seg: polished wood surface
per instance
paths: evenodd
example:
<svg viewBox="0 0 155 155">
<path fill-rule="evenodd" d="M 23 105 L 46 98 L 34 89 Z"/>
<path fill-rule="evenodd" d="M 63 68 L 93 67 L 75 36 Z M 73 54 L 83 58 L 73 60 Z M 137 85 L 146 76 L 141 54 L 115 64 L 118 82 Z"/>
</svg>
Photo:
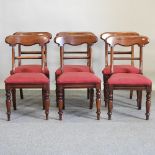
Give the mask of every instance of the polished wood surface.
<svg viewBox="0 0 155 155">
<path fill-rule="evenodd" d="M 60 47 L 60 67 L 62 71 L 62 75 L 63 73 L 63 69 L 65 64 L 65 60 L 68 59 L 68 60 L 75 59 L 73 60 L 80 59 L 87 59 L 86 67 L 87 65 L 90 69 L 90 73 L 91 71 L 93 74 L 92 65 L 92 45 L 97 42 L 97 38 L 93 33 L 89 32 L 61 32 L 57 34 L 54 40 L 56 44 Z M 88 88 L 86 89 L 90 90 L 90 110 L 93 106 L 94 88 L 96 89 L 96 100 L 97 116 L 98 121 L 100 118 L 100 110 L 101 102 L 100 100 L 101 96 L 100 92 L 101 88 L 101 85 L 99 84 L 95 84 L 90 82 L 89 84 L 75 83 L 65 83 L 59 84 L 57 83 L 57 79 L 58 77 L 56 75 L 56 91 L 57 101 L 59 109 L 59 119 L 62 120 L 62 110 L 64 106 L 64 89 L 84 88 Z M 87 48 L 86 51 L 65 51 L 65 44 L 78 47 L 80 45 L 86 44 Z"/>
<path fill-rule="evenodd" d="M 139 59 L 138 57 L 139 65 L 139 70 L 141 75 L 143 72 L 143 67 L 142 69 L 143 63 L 143 48 L 145 45 L 149 43 L 149 41 L 148 37 L 144 36 L 112 36 L 108 38 L 107 37 L 107 42 L 111 48 L 110 55 L 111 55 L 110 59 L 111 57 L 110 65 L 111 73 L 113 73 L 114 59 L 114 55 L 115 47 L 118 46 L 130 46 L 137 45 L 139 49 L 139 50 L 135 52 L 139 52 Z M 108 94 L 108 119 L 111 119 L 113 104 L 113 90 L 136 90 L 137 92 L 137 103 L 139 111 L 141 108 L 141 104 L 142 90 L 145 90 L 146 92 L 146 120 L 150 119 L 149 118 L 150 113 L 151 95 L 152 86 L 151 85 L 141 84 L 142 85 L 134 84 L 129 84 L 127 85 L 123 84 L 119 84 L 119 82 L 118 80 L 118 84 L 109 84 L 108 82 L 108 90 L 107 88 Z M 127 73 L 125 74 L 129 74 L 131 73 Z M 111 79 L 113 76 L 112 74 Z"/>
</svg>

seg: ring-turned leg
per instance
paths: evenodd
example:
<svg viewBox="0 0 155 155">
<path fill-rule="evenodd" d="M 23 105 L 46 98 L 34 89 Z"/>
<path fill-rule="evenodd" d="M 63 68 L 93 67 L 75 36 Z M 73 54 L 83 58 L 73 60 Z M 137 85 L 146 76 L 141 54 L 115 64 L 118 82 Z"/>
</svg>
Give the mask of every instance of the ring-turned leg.
<svg viewBox="0 0 155 155">
<path fill-rule="evenodd" d="M 108 120 L 111 120 L 112 111 L 113 107 L 113 91 L 110 87 L 109 90 L 109 95 L 108 99 L 109 97 L 108 108 Z"/>
<path fill-rule="evenodd" d="M 58 111 L 59 116 L 59 120 L 62 120 L 62 116 L 63 112 L 62 113 L 63 105 L 63 88 L 60 86 L 56 87 L 58 88 L 58 101 L 59 113 Z"/>
<path fill-rule="evenodd" d="M 146 94 L 146 115 L 145 113 L 146 117 L 146 120 L 149 120 L 150 111 L 151 101 L 151 91 L 147 91 Z"/>
<path fill-rule="evenodd" d="M 7 113 L 7 117 L 8 121 L 10 121 L 11 109 L 11 94 L 10 89 L 6 89 L 6 103 Z"/>
<path fill-rule="evenodd" d="M 45 107 L 45 110 L 46 120 L 48 120 L 49 110 L 50 104 L 49 93 L 49 89 L 45 89 L 44 91 L 43 89 L 44 95 L 43 94 L 44 98 L 43 96 L 44 100 L 44 103 L 43 103 Z"/>
<path fill-rule="evenodd" d="M 97 115 L 97 120 L 100 120 L 100 115 L 101 111 L 100 113 L 101 101 L 101 89 L 97 88 L 96 89 L 96 103 L 97 113 L 96 111 Z"/>
</svg>

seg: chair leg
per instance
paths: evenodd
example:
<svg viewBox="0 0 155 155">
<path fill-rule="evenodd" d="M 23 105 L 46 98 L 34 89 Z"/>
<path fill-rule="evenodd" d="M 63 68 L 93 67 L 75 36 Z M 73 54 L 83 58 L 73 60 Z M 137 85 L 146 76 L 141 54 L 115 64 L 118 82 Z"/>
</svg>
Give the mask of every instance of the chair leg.
<svg viewBox="0 0 155 155">
<path fill-rule="evenodd" d="M 111 88 L 109 91 L 109 96 L 108 109 L 108 120 L 111 120 L 112 113 L 113 105 L 113 90 Z"/>
<path fill-rule="evenodd" d="M 50 102 L 49 95 L 49 91 L 50 90 L 47 89 L 43 90 L 44 94 L 43 97 L 44 95 L 44 103 L 43 103 L 45 107 L 45 110 L 46 120 L 48 120 L 49 110 Z"/>
<path fill-rule="evenodd" d="M 90 95 L 89 99 L 90 97 L 90 104 L 89 109 L 92 109 L 93 108 L 94 98 L 94 89 L 92 87 L 90 90 L 89 88 Z M 88 90 L 88 89 L 87 88 L 87 90 Z"/>
<path fill-rule="evenodd" d="M 139 90 L 137 92 L 137 104 L 138 110 L 141 110 L 142 98 L 142 92 L 143 91 Z"/>
<path fill-rule="evenodd" d="M 21 87 L 20 90 L 20 98 L 23 99 L 24 99 L 23 93 L 23 89 Z"/>
<path fill-rule="evenodd" d="M 45 101 L 44 103 L 45 96 L 45 92 L 43 88 L 42 89 L 42 100 L 43 106 L 43 110 L 45 110 Z"/>
<path fill-rule="evenodd" d="M 150 111 L 151 101 L 151 91 L 147 91 L 146 94 L 146 115 L 145 113 L 146 117 L 146 120 L 149 120 Z"/>
<path fill-rule="evenodd" d="M 108 103 L 108 82 L 107 84 L 108 81 L 108 77 L 109 79 L 110 75 L 104 75 L 103 79 L 104 83 L 104 91 L 103 89 L 104 93 L 103 91 L 104 95 L 105 107 L 107 107 Z"/>
<path fill-rule="evenodd" d="M 10 89 L 6 89 L 6 101 L 7 115 L 7 120 L 10 121 L 11 109 L 11 94 Z"/>
<path fill-rule="evenodd" d="M 65 110 L 65 89 L 63 89 L 63 110 Z"/>
<path fill-rule="evenodd" d="M 90 99 L 90 89 L 88 87 L 87 92 L 87 99 Z"/>
<path fill-rule="evenodd" d="M 101 110 L 100 112 L 101 102 L 101 89 L 98 89 L 97 87 L 96 92 L 96 103 L 97 113 L 96 111 L 97 115 L 97 120 L 100 120 L 100 116 Z"/>
<path fill-rule="evenodd" d="M 62 112 L 63 106 L 63 88 L 62 87 L 58 87 L 58 104 L 59 110 L 58 115 L 59 113 L 59 120 L 63 120 L 62 119 L 63 110 Z"/>
<path fill-rule="evenodd" d="M 133 94 L 133 90 L 130 90 L 130 99 L 132 99 Z"/>
<path fill-rule="evenodd" d="M 14 110 L 16 110 L 16 89 L 13 88 L 12 91 L 12 101 Z"/>
</svg>

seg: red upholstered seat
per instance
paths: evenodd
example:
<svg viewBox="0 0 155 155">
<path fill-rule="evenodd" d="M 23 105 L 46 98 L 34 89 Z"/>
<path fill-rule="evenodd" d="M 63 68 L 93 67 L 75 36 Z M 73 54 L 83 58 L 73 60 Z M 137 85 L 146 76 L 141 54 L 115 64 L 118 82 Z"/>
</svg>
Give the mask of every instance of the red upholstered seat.
<svg viewBox="0 0 155 155">
<path fill-rule="evenodd" d="M 47 84 L 49 83 L 49 79 L 42 73 L 17 73 L 12 75 L 10 75 L 7 79 L 6 77 L 5 83 L 8 84 L 17 84 L 15 83 L 20 84 Z"/>
<path fill-rule="evenodd" d="M 14 73 L 28 72 L 29 73 L 41 73 L 42 71 L 41 65 L 35 65 L 31 64 L 33 65 L 22 65 L 15 68 L 15 72 Z M 49 71 L 47 67 L 45 67 L 45 72 L 43 72 L 47 75 L 49 75 Z"/>
<path fill-rule="evenodd" d="M 88 66 L 84 65 L 64 65 L 63 69 L 65 69 L 62 71 L 67 72 L 90 72 L 90 68 Z M 58 69 L 57 69 L 55 73 L 57 74 L 55 75 L 60 75 L 62 72 L 60 68 Z"/>
<path fill-rule="evenodd" d="M 75 83 L 73 84 L 80 83 L 80 84 L 87 83 L 101 83 L 101 80 L 96 76 L 92 73 L 88 72 L 65 72 L 59 76 L 57 80 L 58 85 L 59 84 L 63 84 L 68 83 L 68 84 Z"/>
<path fill-rule="evenodd" d="M 131 85 L 129 86 L 134 85 L 138 86 L 137 85 L 141 86 L 142 84 L 142 86 L 146 85 L 150 86 L 152 84 L 151 80 L 140 74 L 136 74 L 132 73 L 131 74 L 125 73 L 115 73 L 117 74 L 113 74 L 108 80 L 109 85 Z"/>
<path fill-rule="evenodd" d="M 139 73 L 139 69 L 133 66 L 129 65 L 114 65 L 114 69 L 113 73 L 134 73 L 138 74 Z M 102 70 L 103 75 L 104 74 L 111 74 L 110 70 L 110 66 L 106 67 Z"/>
</svg>

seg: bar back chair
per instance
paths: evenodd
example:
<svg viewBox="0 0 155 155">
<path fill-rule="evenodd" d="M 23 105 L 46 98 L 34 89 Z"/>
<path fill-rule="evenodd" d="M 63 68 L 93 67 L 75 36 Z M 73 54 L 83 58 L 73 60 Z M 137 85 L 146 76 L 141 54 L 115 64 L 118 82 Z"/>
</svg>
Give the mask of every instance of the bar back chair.
<svg viewBox="0 0 155 155">
<path fill-rule="evenodd" d="M 60 48 L 60 67 L 56 70 L 55 75 L 55 79 L 57 82 L 57 78 L 61 75 L 62 72 L 89 72 L 93 73 L 92 65 L 91 60 L 91 53 L 90 48 L 87 43 L 86 51 L 76 51 L 74 50 L 70 51 L 66 50 L 65 46 L 61 47 Z M 89 37 L 93 37 L 96 39 L 97 39 L 95 35 L 95 38 L 93 33 L 89 32 L 60 32 L 56 34 L 56 38 L 64 38 L 69 41 L 71 42 L 71 45 L 72 45 L 72 42 L 78 37 L 88 38 Z M 78 59 L 86 60 L 86 62 L 83 66 L 83 64 L 64 64 L 64 61 L 69 60 L 75 60 Z M 90 95 L 90 91 L 88 88 L 87 90 L 87 98 L 88 100 Z M 63 109 L 65 109 L 65 95 L 64 96 L 64 100 Z M 57 95 L 56 96 L 56 102 L 58 103 L 57 99 L 58 98 Z M 61 50 L 63 51 L 63 55 L 61 55 Z M 56 94 L 57 94 L 57 86 L 56 88 Z M 79 41 L 76 44 L 77 47 Z M 62 63 L 63 65 L 63 71 L 62 68 Z M 70 43 L 64 43 L 66 44 L 70 44 Z M 65 93 L 65 92 L 63 93 L 64 95 Z M 93 91 L 92 89 L 91 91 Z M 58 105 L 57 103 L 57 107 Z"/>
<path fill-rule="evenodd" d="M 60 66 L 61 74 L 58 76 L 56 76 L 56 95 L 58 100 L 57 101 L 59 109 L 59 118 L 61 121 L 62 117 L 62 108 L 64 105 L 64 89 L 81 88 L 85 88 L 90 89 L 90 110 L 93 106 L 94 87 L 96 90 L 96 99 L 97 115 L 97 119 L 100 119 L 100 98 L 101 80 L 97 77 L 94 74 L 92 68 L 92 45 L 97 42 L 97 38 L 93 33 L 87 32 L 61 32 L 56 35 L 56 36 L 54 40 L 56 44 L 60 47 Z M 72 46 L 77 46 L 85 44 L 87 46 L 87 50 L 85 51 L 65 51 L 64 49 L 66 44 Z M 75 61 L 78 60 L 86 60 L 86 65 L 66 65 L 65 61 L 66 59 L 71 60 L 71 59 Z"/>
<path fill-rule="evenodd" d="M 143 73 L 143 47 L 147 44 L 149 43 L 149 39 L 145 36 L 112 36 L 107 38 L 107 42 L 110 47 L 110 72 L 113 73 L 114 71 L 114 64 L 115 60 L 116 60 L 114 55 L 115 49 L 118 46 L 133 47 L 131 46 L 137 45 L 139 50 L 135 52 L 139 52 L 139 55 L 135 57 L 131 58 L 134 60 L 139 62 L 139 74 L 133 73 L 118 73 L 112 74 L 110 78 L 108 80 L 108 119 L 111 119 L 113 103 L 113 90 L 119 90 L 117 89 L 124 90 L 135 90 L 138 92 L 142 92 L 142 90 L 146 90 L 147 95 L 146 96 L 146 118 L 148 121 L 149 117 L 150 106 L 151 100 L 150 101 L 151 96 L 151 92 L 152 82 L 146 77 L 142 75 Z M 137 97 L 137 101 L 138 109 L 141 109 L 141 102 L 139 99 L 139 97 Z"/>
<path fill-rule="evenodd" d="M 19 89 L 24 88 L 42 88 L 42 92 L 43 102 L 44 108 L 45 106 L 46 119 L 48 119 L 49 107 L 49 80 L 45 74 L 45 63 L 46 59 L 45 56 L 46 44 L 49 43 L 49 39 L 48 38 L 44 36 L 30 35 L 11 35 L 7 37 L 6 36 L 5 42 L 11 46 L 12 48 L 12 68 L 11 72 L 14 73 L 10 75 L 5 81 L 6 96 L 6 100 L 7 112 L 8 120 L 10 120 L 11 108 L 10 109 L 11 104 L 10 95 L 10 91 L 12 91 L 12 98 L 14 110 L 16 110 L 16 89 L 19 88 Z M 36 73 L 32 72 L 15 72 L 16 68 L 16 60 L 18 60 L 19 59 L 41 59 L 41 71 Z M 18 53 L 18 49 L 16 52 L 16 47 L 18 46 L 19 48 L 19 45 L 26 46 L 40 45 L 41 56 L 24 56 L 16 54 L 17 51 Z"/>
<path fill-rule="evenodd" d="M 129 63 L 127 64 L 118 64 L 120 65 L 115 64 L 114 67 L 114 72 L 112 73 L 139 73 L 139 69 L 134 65 L 134 46 L 131 46 L 129 50 L 128 46 L 127 49 L 124 50 L 124 49 L 115 50 L 113 53 L 115 55 L 115 59 L 119 60 L 123 62 L 127 61 Z M 139 33 L 135 32 L 105 32 L 100 35 L 100 38 L 104 41 L 105 45 L 105 66 L 103 70 L 102 71 L 103 75 L 104 87 L 104 94 L 105 108 L 107 105 L 106 97 L 107 87 L 107 82 L 110 76 L 112 75 L 110 71 L 110 67 L 109 63 L 110 57 L 110 48 L 107 42 L 107 38 L 111 36 L 139 36 Z M 133 92 L 134 91 L 130 90 L 130 99 L 132 99 Z M 122 58 L 125 57 L 127 58 Z"/>
<path fill-rule="evenodd" d="M 11 74 L 25 72 L 29 72 L 38 73 L 42 72 L 41 65 L 42 64 L 22 64 L 22 60 L 25 59 L 32 59 L 30 60 L 35 59 L 35 60 L 37 59 L 41 59 L 41 53 L 42 55 L 41 51 L 31 50 L 25 50 L 21 48 L 24 47 L 20 44 L 18 44 L 18 57 L 17 62 L 18 60 L 17 66 L 15 68 L 14 72 L 11 71 Z M 28 35 L 32 36 L 35 35 L 40 36 L 44 36 L 48 38 L 50 40 L 52 37 L 51 33 L 47 32 L 17 32 L 12 35 Z M 44 53 L 45 51 L 44 57 L 45 55 L 45 72 L 44 72 L 47 77 L 50 78 L 49 75 L 49 70 L 47 66 L 47 44 L 45 44 L 45 49 Z M 20 89 L 20 96 L 22 100 L 23 98 L 23 91 L 24 90 Z M 35 55 L 37 56 L 34 56 Z"/>
</svg>

